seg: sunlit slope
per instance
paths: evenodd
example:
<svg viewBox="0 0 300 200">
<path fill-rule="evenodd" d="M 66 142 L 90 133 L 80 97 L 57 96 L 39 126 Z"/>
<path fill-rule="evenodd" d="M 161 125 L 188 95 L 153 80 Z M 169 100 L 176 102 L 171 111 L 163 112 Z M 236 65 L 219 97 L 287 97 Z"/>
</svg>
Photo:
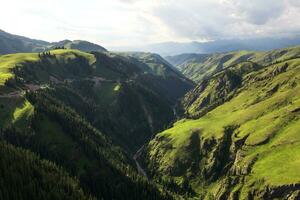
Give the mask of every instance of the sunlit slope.
<svg viewBox="0 0 300 200">
<path fill-rule="evenodd" d="M 295 191 L 299 190 L 300 176 L 299 166 L 300 162 L 300 137 L 299 133 L 300 115 L 300 59 L 293 59 L 288 61 L 275 64 L 260 70 L 249 73 L 243 73 L 238 87 L 231 90 L 221 89 L 226 92 L 222 96 L 230 95 L 229 98 L 203 113 L 199 119 L 185 119 L 175 123 L 173 127 L 162 132 L 149 144 L 148 149 L 149 160 L 148 165 L 154 175 L 174 178 L 179 185 L 188 180 L 193 189 L 202 197 L 217 199 L 237 197 L 241 199 L 254 198 L 284 198 Z M 201 103 L 190 105 L 190 113 L 194 112 Z M 207 89 L 207 92 L 216 91 Z M 219 99 L 213 99 L 210 103 Z"/>
<path fill-rule="evenodd" d="M 264 52 L 246 51 L 231 52 L 227 53 L 205 54 L 185 54 L 171 57 L 167 57 L 167 60 L 177 67 L 184 75 L 193 80 L 197 82 L 209 77 L 214 74 L 226 68 L 238 63 L 245 61 L 250 61 L 255 63 L 259 65 L 268 65 L 273 63 L 295 58 L 300 56 L 300 46 L 287 48 Z"/>
<path fill-rule="evenodd" d="M 29 54 L 25 53 L 27 54 L 12 54 L 4 55 L 0 56 L 0 86 L 3 85 L 4 85 L 5 81 L 13 77 L 13 73 L 11 72 L 14 67 L 21 62 L 33 61 L 37 61 L 38 59 L 38 54 Z"/>
<path fill-rule="evenodd" d="M 41 58 L 42 52 L 41 54 L 37 53 L 16 53 L 18 54 L 14 54 L 0 55 L 0 86 L 4 85 L 5 81 L 14 77 L 14 75 L 13 71 L 17 66 L 21 67 L 26 63 L 38 62 Z M 58 62 L 62 62 L 61 63 L 69 61 L 76 58 L 80 56 L 86 58 L 89 62 L 91 64 L 96 61 L 93 55 L 76 50 L 54 50 L 49 52 L 54 56 L 56 56 Z"/>
</svg>

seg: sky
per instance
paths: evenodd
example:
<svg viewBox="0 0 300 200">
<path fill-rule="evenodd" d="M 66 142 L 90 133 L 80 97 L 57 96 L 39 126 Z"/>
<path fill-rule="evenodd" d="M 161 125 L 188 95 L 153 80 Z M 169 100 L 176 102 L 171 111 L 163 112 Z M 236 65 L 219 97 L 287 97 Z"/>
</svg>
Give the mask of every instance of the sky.
<svg viewBox="0 0 300 200">
<path fill-rule="evenodd" d="M 203 41 L 238 38 L 269 37 L 291 37 L 300 33 L 300 0 L 25 0 L 0 0 L 1 4 L 0 21 L 0 29 L 10 33 L 53 42 L 65 39 L 77 39 L 86 40 L 106 46 L 130 46 L 172 41 L 178 42 Z"/>
</svg>

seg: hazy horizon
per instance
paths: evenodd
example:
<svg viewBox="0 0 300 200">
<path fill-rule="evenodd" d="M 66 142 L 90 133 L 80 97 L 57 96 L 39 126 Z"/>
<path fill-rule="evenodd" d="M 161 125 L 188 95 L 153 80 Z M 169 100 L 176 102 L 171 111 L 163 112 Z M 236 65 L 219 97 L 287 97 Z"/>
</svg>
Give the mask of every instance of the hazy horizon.
<svg viewBox="0 0 300 200">
<path fill-rule="evenodd" d="M 300 34 L 300 24 L 296 22 L 300 15 L 300 3 L 296 0 L 279 0 L 275 1 L 269 0 L 264 1 L 256 0 L 250 2 L 245 0 L 206 0 L 198 1 L 194 0 L 184 1 L 166 0 L 162 1 L 152 0 L 119 0 L 105 1 L 87 0 L 84 5 L 78 1 L 64 0 L 44 1 L 32 0 L 26 1 L 12 0 L 2 4 L 6 9 L 1 11 L 0 16 L 0 23 L 1 29 L 7 32 L 32 38 L 44 40 L 52 42 L 68 39 L 74 40 L 78 39 L 83 40 L 87 40 L 107 47 L 120 46 L 137 46 L 143 44 L 148 44 L 164 42 L 176 42 L 207 41 L 237 38 L 284 37 L 288 37 Z"/>
</svg>

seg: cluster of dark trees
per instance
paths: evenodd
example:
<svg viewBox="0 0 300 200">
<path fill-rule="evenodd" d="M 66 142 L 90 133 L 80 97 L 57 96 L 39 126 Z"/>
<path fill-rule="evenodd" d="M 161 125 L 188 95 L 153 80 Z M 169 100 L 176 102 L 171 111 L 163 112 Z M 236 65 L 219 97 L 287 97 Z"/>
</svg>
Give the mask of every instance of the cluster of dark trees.
<svg viewBox="0 0 300 200">
<path fill-rule="evenodd" d="M 67 49 L 63 46 L 57 46 L 53 48 L 57 50 L 58 49 Z"/>
<path fill-rule="evenodd" d="M 5 200 L 38 200 L 42 199 L 49 200 L 56 200 L 60 199 L 73 200 L 77 199 L 82 200 L 94 199 L 89 195 L 85 195 L 77 179 L 73 178 L 63 169 L 52 162 L 47 160 L 43 160 L 38 156 L 28 150 L 16 147 L 6 142 L 0 141 L 0 199 Z"/>
<path fill-rule="evenodd" d="M 20 79 L 25 80 L 28 82 L 48 82 L 50 75 L 62 78 L 63 79 L 74 78 L 78 78 L 78 77 L 91 75 L 93 71 L 92 67 L 87 59 L 81 56 L 77 55 L 73 59 L 69 58 L 66 60 L 58 58 L 55 54 L 51 54 L 51 52 L 43 52 L 39 54 L 39 60 L 34 62 L 26 62 L 21 64 L 23 65 L 18 65 L 14 68 L 12 70 L 16 77 Z"/>
<path fill-rule="evenodd" d="M 48 92 L 27 93 L 28 100 L 34 105 L 35 109 L 34 117 L 31 122 L 31 127 L 25 133 L 13 128 L 7 129 L 1 131 L 1 138 L 15 145 L 28 149 L 38 154 L 43 158 L 55 162 L 69 173 L 72 177 L 77 177 L 83 190 L 86 194 L 90 194 L 98 199 L 143 199 L 147 200 L 166 199 L 172 199 L 172 197 L 159 191 L 157 187 L 140 176 L 134 168 L 126 153 L 116 146 L 112 144 L 111 140 L 100 132 L 72 109 L 53 97 Z M 58 125 L 62 129 L 57 133 L 47 133 L 47 127 L 42 128 L 45 120 L 50 121 Z M 64 134 L 61 138 L 56 138 L 56 134 Z M 68 144 L 68 148 L 63 147 Z M 12 184 L 10 187 L 15 188 Z M 46 134 L 54 134 L 49 136 Z M 26 172 L 21 176 L 26 175 Z"/>
</svg>

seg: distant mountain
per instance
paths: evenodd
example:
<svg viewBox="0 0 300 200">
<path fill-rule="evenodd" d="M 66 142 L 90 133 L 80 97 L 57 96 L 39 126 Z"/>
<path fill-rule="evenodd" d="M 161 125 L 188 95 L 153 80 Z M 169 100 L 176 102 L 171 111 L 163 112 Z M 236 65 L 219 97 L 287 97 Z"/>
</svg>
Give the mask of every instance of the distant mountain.
<svg viewBox="0 0 300 200">
<path fill-rule="evenodd" d="M 75 49 L 88 52 L 95 51 L 102 52 L 106 52 L 107 50 L 103 47 L 101 46 L 87 41 L 79 40 L 69 41 L 71 40 L 65 40 L 55 43 L 51 43 L 50 48 L 56 48 L 63 47 L 67 49 Z"/>
<path fill-rule="evenodd" d="M 240 51 L 224 53 L 206 54 L 183 54 L 175 56 L 169 56 L 165 59 L 172 64 L 187 77 L 197 82 L 210 77 L 210 76 L 236 64 L 242 62 L 250 61 L 259 64 L 266 63 L 270 64 L 275 61 L 282 60 L 288 58 L 296 57 L 300 55 L 300 46 L 278 49 L 270 51 L 261 52 L 249 51 Z"/>
<path fill-rule="evenodd" d="M 45 50 L 45 48 L 51 43 L 49 43 L 45 41 L 32 39 L 21 36 L 11 34 L 0 30 L 0 54 L 16 53 L 23 52 L 36 52 Z"/>
<path fill-rule="evenodd" d="M 73 41 L 69 40 L 65 40 L 51 43 L 46 41 L 32 39 L 25 37 L 11 34 L 4 31 L 0 30 L 0 54 L 22 53 L 27 52 L 40 52 L 56 48 L 61 48 L 63 47 L 67 49 L 77 49 L 83 51 L 89 52 L 93 51 L 106 52 L 107 50 L 101 46 L 87 41 L 79 40 L 75 40 Z"/>
<path fill-rule="evenodd" d="M 284 199 L 295 200 L 300 198 L 300 134 L 300 46 L 291 47 L 269 51 L 236 51 L 221 53 L 189 54 L 167 57 L 168 62 L 158 54 L 139 52 L 109 52 L 89 42 L 64 40 L 56 43 L 49 43 L 13 35 L 2 32 L 2 50 L 28 53 L 0 55 L 0 199 L 61 199 L 146 200 L 213 199 L 217 200 L 230 199 Z M 43 52 L 27 52 L 33 51 L 40 48 Z M 80 48 L 90 52 L 86 52 L 71 48 Z M 190 78 L 197 82 L 196 87 Z"/>
<path fill-rule="evenodd" d="M 168 97 L 170 101 L 174 101 L 182 96 L 190 89 L 194 86 L 194 83 L 183 75 L 169 63 L 159 55 L 155 54 L 140 52 L 133 53 L 127 52 L 117 54 L 127 57 L 135 59 L 140 62 L 140 64 L 134 63 L 140 66 L 145 65 L 149 68 L 144 70 L 148 73 L 155 75 L 154 77 L 161 77 L 155 81 L 146 79 L 147 76 L 143 77 L 140 81 L 144 82 L 145 85 L 148 82 L 153 82 L 157 84 L 154 85 L 157 89 L 165 91 L 162 94 L 167 97 Z"/>
<path fill-rule="evenodd" d="M 159 54 L 163 56 L 169 56 L 187 53 L 199 53 L 203 54 L 212 53 L 228 52 L 233 51 L 247 50 L 252 51 L 264 51 L 291 46 L 300 45 L 300 36 L 296 36 L 292 38 L 268 38 L 246 39 L 241 39 L 221 40 L 206 42 L 193 42 L 185 43 L 169 42 L 161 43 L 139 46 L 122 47 L 118 47 L 110 48 L 111 50 L 120 51 L 145 51 Z"/>
<path fill-rule="evenodd" d="M 158 54 L 146 52 L 124 52 L 122 53 L 116 53 L 123 56 L 135 58 L 136 59 L 142 63 L 148 65 L 151 70 L 150 72 L 155 74 L 161 76 L 165 77 L 176 76 L 182 79 L 186 79 L 187 81 L 191 81 L 189 80 L 179 72 L 180 71 L 165 59 L 163 58 Z"/>
</svg>

